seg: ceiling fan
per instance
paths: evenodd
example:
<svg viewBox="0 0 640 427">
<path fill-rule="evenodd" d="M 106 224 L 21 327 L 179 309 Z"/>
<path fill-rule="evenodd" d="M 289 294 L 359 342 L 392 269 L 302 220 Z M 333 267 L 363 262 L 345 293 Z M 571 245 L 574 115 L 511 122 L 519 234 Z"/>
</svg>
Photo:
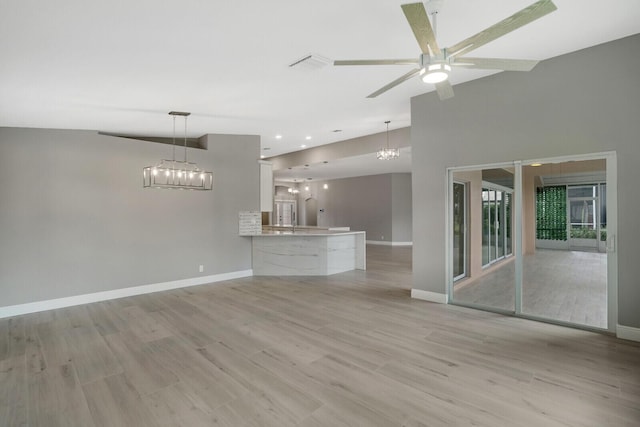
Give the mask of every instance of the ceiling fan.
<svg viewBox="0 0 640 427">
<path fill-rule="evenodd" d="M 539 61 L 531 60 L 465 57 L 466 54 L 557 9 L 554 3 L 550 0 L 540 0 L 486 29 L 450 47 L 441 49 L 437 43 L 434 29 L 439 8 L 443 0 L 429 0 L 427 6 L 434 22 L 432 26 L 423 3 L 404 4 L 401 7 L 420 47 L 422 52 L 417 59 L 355 60 L 334 60 L 334 66 L 371 65 L 417 65 L 417 67 L 367 96 L 367 98 L 374 98 L 417 75 L 421 75 L 424 82 L 434 84 L 440 100 L 444 100 L 454 96 L 452 87 L 448 79 L 452 67 L 464 67 L 468 69 L 491 69 L 513 71 L 530 71 Z"/>
</svg>

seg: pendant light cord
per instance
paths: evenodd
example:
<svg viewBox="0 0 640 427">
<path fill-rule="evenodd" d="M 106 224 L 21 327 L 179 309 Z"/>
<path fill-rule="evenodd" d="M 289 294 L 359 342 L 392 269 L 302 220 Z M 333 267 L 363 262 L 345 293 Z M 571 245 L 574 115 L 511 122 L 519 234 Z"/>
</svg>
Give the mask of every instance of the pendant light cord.
<svg viewBox="0 0 640 427">
<path fill-rule="evenodd" d="M 175 163 L 175 141 L 176 129 L 175 131 L 176 122 L 175 124 L 176 118 L 174 114 L 173 119 L 173 146 L 172 151 L 173 149 L 172 159 L 174 165 Z"/>
<path fill-rule="evenodd" d="M 389 149 L 389 125 L 390 121 L 385 121 L 386 125 L 386 134 L 387 150 Z"/>
<path fill-rule="evenodd" d="M 187 116 L 185 116 L 184 119 L 185 130 L 184 137 L 184 158 L 185 164 L 186 166 L 187 160 Z"/>
</svg>

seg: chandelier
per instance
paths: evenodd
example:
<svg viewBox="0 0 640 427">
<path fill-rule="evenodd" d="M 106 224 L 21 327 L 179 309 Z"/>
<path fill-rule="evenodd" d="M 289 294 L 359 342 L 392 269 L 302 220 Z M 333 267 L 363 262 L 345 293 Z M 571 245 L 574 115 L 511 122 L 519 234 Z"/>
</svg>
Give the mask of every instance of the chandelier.
<svg viewBox="0 0 640 427">
<path fill-rule="evenodd" d="M 386 127 L 386 148 L 382 148 L 377 151 L 377 159 L 384 160 L 388 160 L 395 159 L 399 157 L 399 148 L 389 148 L 389 125 L 390 121 L 385 121 Z"/>
<path fill-rule="evenodd" d="M 143 169 L 143 188 L 150 188 L 182 189 L 195 190 L 212 190 L 213 176 L 212 172 L 201 170 L 196 163 L 187 161 L 187 117 L 191 114 L 188 112 L 181 112 L 173 111 L 168 113 L 173 117 L 173 137 L 172 160 L 164 159 L 154 166 L 148 166 Z M 184 116 L 184 160 L 176 160 L 176 116 Z"/>
<path fill-rule="evenodd" d="M 294 179 L 294 187 L 289 187 L 287 191 L 288 191 L 289 195 L 293 196 L 297 196 L 300 192 L 298 188 L 297 179 Z"/>
</svg>

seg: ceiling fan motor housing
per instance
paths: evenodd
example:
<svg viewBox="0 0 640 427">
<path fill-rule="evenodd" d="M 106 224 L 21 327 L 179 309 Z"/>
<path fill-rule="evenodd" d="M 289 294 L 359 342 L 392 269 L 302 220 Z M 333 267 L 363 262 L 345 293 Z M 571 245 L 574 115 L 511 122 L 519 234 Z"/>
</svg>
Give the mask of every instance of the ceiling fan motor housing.
<svg viewBox="0 0 640 427">
<path fill-rule="evenodd" d="M 447 54 L 446 49 L 442 49 L 441 54 L 435 55 L 428 55 L 424 53 L 420 55 L 420 64 L 421 68 L 428 68 L 429 65 L 436 64 L 443 64 L 450 65 L 451 59 Z"/>
</svg>

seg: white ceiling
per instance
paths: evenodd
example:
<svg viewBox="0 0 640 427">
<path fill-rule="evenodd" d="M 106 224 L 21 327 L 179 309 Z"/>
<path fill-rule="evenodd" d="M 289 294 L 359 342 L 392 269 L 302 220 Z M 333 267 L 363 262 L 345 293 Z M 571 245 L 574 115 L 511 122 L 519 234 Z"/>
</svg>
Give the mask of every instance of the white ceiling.
<svg viewBox="0 0 640 427">
<path fill-rule="evenodd" d="M 311 163 L 285 169 L 274 171 L 274 177 L 280 181 L 298 182 L 310 180 L 326 180 L 382 174 L 395 173 L 406 173 L 411 172 L 411 166 L 412 162 L 411 153 L 411 147 L 402 147 L 400 150 L 400 155 L 397 159 L 381 161 L 376 158 L 376 154 L 372 153 L 333 160 L 326 163 Z"/>
<path fill-rule="evenodd" d="M 415 78 L 372 100 L 365 96 L 408 71 L 411 66 L 343 67 L 328 66 L 315 70 L 288 68 L 288 64 L 311 53 L 333 59 L 416 58 L 420 51 L 401 9 L 402 1 L 341 0 L 309 1 L 305 0 L 183 1 L 131 0 L 93 1 L 79 0 L 0 0 L 0 126 L 86 129 L 136 135 L 170 136 L 172 128 L 168 110 L 190 111 L 189 136 L 194 138 L 206 133 L 258 134 L 268 156 L 299 150 L 301 145 L 315 146 L 384 131 L 384 120 L 391 120 L 391 129 L 410 126 L 410 98 L 434 89 Z M 640 0 L 554 0 L 559 10 L 474 51 L 473 56 L 545 59 L 640 32 Z M 440 46 L 449 46 L 528 6 L 534 0 L 446 0 L 438 18 L 438 39 Z M 456 69 L 450 80 L 454 84 L 486 76 L 490 72 Z"/>
</svg>

